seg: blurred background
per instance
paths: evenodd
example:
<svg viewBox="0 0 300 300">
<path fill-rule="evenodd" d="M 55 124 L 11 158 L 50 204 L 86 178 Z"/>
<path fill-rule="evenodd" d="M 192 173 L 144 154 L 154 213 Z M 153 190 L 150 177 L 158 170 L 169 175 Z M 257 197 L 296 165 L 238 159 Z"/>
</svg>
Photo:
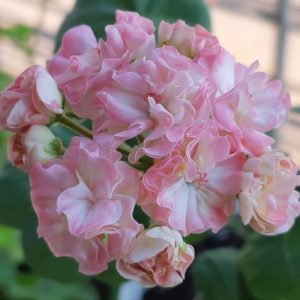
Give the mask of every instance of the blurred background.
<svg viewBox="0 0 300 300">
<path fill-rule="evenodd" d="M 218 38 L 223 46 L 236 57 L 239 62 L 249 65 L 259 58 L 261 71 L 267 72 L 271 78 L 280 78 L 284 83 L 285 89 L 291 93 L 292 111 L 287 122 L 276 132 L 278 149 L 290 155 L 300 169 L 300 4 L 300 0 L 207 0 L 211 21 L 211 30 Z M 183 296 L 178 290 L 171 299 L 226 300 L 300 300 L 300 291 L 297 287 L 288 298 L 284 296 L 293 288 L 290 284 L 288 263 L 300 267 L 300 239 L 296 237 L 300 230 L 300 223 L 288 236 L 268 239 L 263 238 L 248 242 L 248 233 L 233 221 L 230 226 L 215 237 L 206 236 L 193 240 L 199 253 L 205 250 L 228 246 L 234 247 L 235 250 L 221 249 L 217 255 L 206 252 L 198 258 L 203 268 L 194 267 L 192 273 L 199 276 L 200 294 L 195 295 L 189 288 L 191 280 L 189 272 Z M 25 218 L 20 214 L 17 221 L 9 221 L 10 215 L 5 216 L 1 211 L 4 207 L 12 211 L 24 210 L 32 218 L 32 210 L 24 203 L 16 208 L 14 202 L 10 204 L 0 205 L 0 300 L 52 300 L 101 299 L 117 299 L 119 280 L 113 272 L 101 278 L 100 283 L 95 280 L 87 281 L 75 275 L 77 267 L 72 265 L 71 269 L 60 260 L 54 259 L 44 245 L 35 246 L 36 239 L 30 240 L 35 233 L 24 231 Z M 44 65 L 46 60 L 51 57 L 55 46 L 55 37 L 66 16 L 74 7 L 76 0 L 0 0 L 0 90 L 27 67 L 34 64 Z M 11 177 L 2 175 L 0 186 L 0 201 L 9 196 L 1 189 L 6 186 L 20 191 L 16 198 L 20 202 L 28 192 L 26 175 L 14 173 Z M 235 281 L 238 272 L 244 273 L 241 280 L 246 280 L 248 287 L 238 279 L 246 296 L 238 296 L 233 289 L 239 290 Z M 0 169 L 4 166 L 3 158 L 5 134 L 0 139 Z M 161 299 L 163 293 L 157 290 L 155 295 L 150 293 L 145 299 Z M 215 287 L 212 282 L 218 280 L 222 294 L 211 294 Z M 133 291 L 138 300 L 141 292 L 138 286 L 132 286 L 128 288 Z M 132 295 L 127 297 L 125 287 L 122 300 L 135 300 Z M 231 262 L 237 263 L 237 259 L 241 255 L 238 263 L 240 271 L 233 269 Z M 255 265 L 262 266 L 251 273 L 246 270 Z M 201 281 L 214 266 L 217 271 L 210 273 L 206 281 Z M 299 279 L 299 269 L 294 268 L 293 275 Z M 15 182 L 24 183 L 24 190 Z M 31 265 L 24 263 L 24 255 Z M 34 270 L 41 276 L 32 271 L 30 266 L 35 266 Z M 285 254 L 288 258 L 288 262 L 282 258 Z M 217 269 L 222 265 L 225 271 Z M 9 169 L 5 174 L 13 174 Z M 238 255 L 237 249 L 243 249 Z M 12 227 L 21 228 L 22 232 Z M 170 299 L 165 294 L 163 299 Z M 282 278 L 286 278 L 286 282 L 282 282 Z M 70 274 L 75 277 L 67 278 Z M 254 249 L 261 249 L 259 253 Z M 47 259 L 43 256 L 47 252 Z M 266 280 L 270 280 L 268 287 Z M 41 246 L 41 251 L 36 251 Z"/>
</svg>

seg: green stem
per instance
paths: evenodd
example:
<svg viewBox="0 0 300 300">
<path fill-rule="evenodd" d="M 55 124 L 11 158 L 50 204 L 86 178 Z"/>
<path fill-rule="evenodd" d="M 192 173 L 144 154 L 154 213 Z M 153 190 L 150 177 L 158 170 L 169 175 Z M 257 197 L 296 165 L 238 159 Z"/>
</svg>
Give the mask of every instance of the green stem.
<svg viewBox="0 0 300 300">
<path fill-rule="evenodd" d="M 82 126 L 67 116 L 65 115 L 57 115 L 54 121 L 59 123 L 71 129 L 77 133 L 81 134 L 81 135 L 92 139 L 93 135 L 91 131 L 85 127 Z M 146 171 L 152 164 L 152 159 L 146 157 L 142 157 L 137 163 L 132 165 L 134 167 L 139 170 Z M 127 158 L 132 150 L 130 146 L 124 143 L 118 148 L 119 152 Z"/>
<path fill-rule="evenodd" d="M 134 164 L 129 164 L 128 162 L 128 164 L 137 170 L 144 172 L 146 172 L 147 168 L 147 167 L 142 164 L 138 163 Z"/>
<path fill-rule="evenodd" d="M 60 123 L 62 124 L 85 137 L 92 138 L 93 136 L 92 132 L 88 129 L 75 122 L 70 118 L 65 115 L 57 115 L 56 119 L 55 121 Z"/>
<path fill-rule="evenodd" d="M 130 148 L 125 144 L 123 144 L 119 146 L 118 150 L 119 152 L 127 157 L 128 157 L 130 153 Z"/>
<path fill-rule="evenodd" d="M 149 158 L 151 157 L 144 156 L 140 158 L 139 162 L 144 166 L 145 170 L 146 170 L 152 166 L 153 164 L 153 159 Z"/>
</svg>

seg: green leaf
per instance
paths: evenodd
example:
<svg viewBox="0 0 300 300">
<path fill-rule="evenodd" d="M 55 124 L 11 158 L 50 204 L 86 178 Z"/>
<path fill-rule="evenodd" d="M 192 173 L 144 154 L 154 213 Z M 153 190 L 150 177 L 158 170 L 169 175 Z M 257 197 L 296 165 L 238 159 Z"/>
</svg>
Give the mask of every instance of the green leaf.
<svg viewBox="0 0 300 300">
<path fill-rule="evenodd" d="M 31 55 L 33 52 L 33 48 L 29 45 L 29 41 L 31 37 L 32 37 L 34 33 L 34 29 L 23 24 L 14 24 L 13 26 L 8 28 L 4 28 L 0 27 L 0 36 L 2 36 L 6 37 L 10 39 L 21 49 L 28 55 Z"/>
<path fill-rule="evenodd" d="M 65 300 L 69 299 L 76 300 L 94 300 L 99 299 L 96 294 L 95 290 L 87 284 L 79 284 L 75 283 L 69 284 L 62 284 L 52 280 L 46 279 L 30 273 L 21 273 L 17 271 L 17 266 L 12 263 L 12 261 L 0 259 L 0 299 L 41 300 L 39 299 L 48 300 Z M 1 297 L 3 293 L 6 297 Z"/>
<path fill-rule="evenodd" d="M 0 226 L 0 299 L 29 300 L 53 300 L 65 300 L 69 299 L 76 300 L 94 300 L 98 299 L 96 294 L 93 288 L 85 283 L 62 284 L 55 281 L 39 277 L 37 274 L 31 273 L 22 273 L 17 269 L 18 265 L 23 258 L 23 254 L 21 248 L 21 242 L 20 231 L 4 226 Z M 60 273 L 60 269 L 55 270 Z"/>
<path fill-rule="evenodd" d="M 203 0 L 151 0 L 92 0 L 88 1 L 84 0 L 77 0 L 76 4 L 70 14 L 66 18 L 61 27 L 58 34 L 57 39 L 56 49 L 58 48 L 63 34 L 66 31 L 70 28 L 80 24 L 87 24 L 91 26 L 95 33 L 96 37 L 100 37 L 104 38 L 105 34 L 105 26 L 111 24 L 115 23 L 115 12 L 117 9 L 134 11 L 141 13 L 140 14 L 153 20 L 157 28 L 160 21 L 165 20 L 170 22 L 174 22 L 178 19 L 182 19 L 191 25 L 201 24 L 208 29 L 210 28 L 210 19 L 208 10 Z"/>
<path fill-rule="evenodd" d="M 52 280 L 41 278 L 33 274 L 16 274 L 14 280 L 10 283 L 9 292 L 11 299 L 20 299 L 41 300 L 39 299 L 48 300 L 65 300 L 69 299 L 76 300 L 94 300 L 98 299 L 96 293 L 91 286 L 89 286 L 86 284 L 63 284 L 56 282 Z"/>
<path fill-rule="evenodd" d="M 89 278 L 78 273 L 78 264 L 69 258 L 57 258 L 53 256 L 45 242 L 41 239 L 37 239 L 36 228 L 36 217 L 33 211 L 29 197 L 28 175 L 9 165 L 6 165 L 4 172 L 1 174 L 0 181 L 1 198 L 0 205 L 0 224 L 5 224 L 22 230 L 23 235 L 22 240 L 26 262 L 31 266 L 33 270 L 45 277 L 54 279 L 63 282 L 84 281 Z"/>
<path fill-rule="evenodd" d="M 23 24 L 14 24 L 14 25 L 8 28 L 4 28 L 0 27 L 0 36 L 5 36 L 17 41 L 22 42 L 28 42 L 28 41 L 32 36 L 34 33 L 34 32 L 33 28 L 30 27 Z"/>
<path fill-rule="evenodd" d="M 230 248 L 219 248 L 212 250 L 208 250 L 198 255 L 192 266 L 192 272 L 196 289 L 201 296 L 203 300 L 239 300 L 238 291 L 238 272 L 237 265 L 239 254 L 238 250 Z"/>
<path fill-rule="evenodd" d="M 102 282 L 106 284 L 111 287 L 116 288 L 122 283 L 126 280 L 125 279 L 119 275 L 119 274 L 116 269 L 115 262 L 111 262 L 109 265 L 107 270 L 97 276 L 97 279 Z"/>
<path fill-rule="evenodd" d="M 68 147 L 69 144 L 72 138 L 73 137 L 77 135 L 75 132 L 68 128 L 64 126 L 59 124 L 55 124 L 50 128 L 54 135 L 61 139 L 62 143 L 64 147 Z"/>
<path fill-rule="evenodd" d="M 9 133 L 5 131 L 0 131 L 0 172 L 2 171 L 7 161 L 7 143 L 9 135 Z M 0 80 L 1 82 L 1 78 Z"/>
<path fill-rule="evenodd" d="M 7 259 L 17 262 L 21 262 L 23 258 L 23 253 L 21 243 L 21 233 L 19 230 L 12 228 L 6 226 L 0 225 L 0 255 L 1 255 Z"/>
<path fill-rule="evenodd" d="M 189 244 L 195 245 L 197 244 L 209 235 L 207 233 L 203 233 L 201 234 L 191 234 L 185 237 L 184 236 L 184 241 Z"/>
<path fill-rule="evenodd" d="M 6 257 L 2 257 L 0 254 L 0 300 L 3 292 L 6 295 L 10 284 L 13 282 L 16 272 L 16 268 L 15 265 Z"/>
<path fill-rule="evenodd" d="M 139 205 L 137 205 L 134 207 L 134 211 L 133 214 L 134 218 L 138 223 L 143 224 L 145 228 L 149 227 L 151 222 L 150 218 L 146 215 Z"/>
<path fill-rule="evenodd" d="M 32 222 L 32 224 L 24 229 L 22 239 L 23 247 L 26 261 L 33 270 L 35 272 L 46 278 L 50 278 L 63 283 L 82 282 L 88 281 L 89 277 L 83 275 L 78 272 L 78 265 L 73 259 L 65 257 L 55 257 L 51 252 L 46 243 L 43 239 L 38 239 L 36 232 L 36 223 Z"/>
<path fill-rule="evenodd" d="M 296 287 L 293 289 L 286 295 L 282 298 L 280 299 L 283 300 L 299 300 L 300 298 L 300 286 Z"/>
<path fill-rule="evenodd" d="M 298 219 L 295 224 L 293 228 L 289 231 L 289 233 L 283 236 L 283 240 L 284 244 L 283 245 L 287 262 L 289 265 L 290 271 L 292 275 L 292 279 L 295 285 L 299 285 L 300 281 L 300 219 Z M 300 298 L 300 292 L 299 294 L 299 300 Z"/>
<path fill-rule="evenodd" d="M 126 280 L 122 277 L 121 277 L 117 271 L 116 267 L 115 262 L 111 262 L 108 266 L 108 269 L 102 273 L 97 276 L 96 277 L 97 280 L 102 283 L 107 287 L 107 299 L 113 300 L 117 299 L 117 293 L 118 295 L 119 286 Z"/>
<path fill-rule="evenodd" d="M 208 29 L 210 29 L 210 19 L 207 7 L 206 6 L 203 1 L 195 0 L 179 0 L 174 1 L 168 0 L 154 0 L 150 1 L 145 1 L 149 3 L 141 13 L 147 17 L 153 20 L 157 29 L 161 20 L 165 20 L 169 22 L 174 22 L 180 19 L 184 20 L 188 24 L 192 26 L 198 24 L 202 25 Z"/>
<path fill-rule="evenodd" d="M 243 250 L 240 261 L 240 269 L 252 294 L 259 299 L 266 300 L 284 300 L 287 295 L 294 289 L 293 278 L 290 265 L 285 252 L 285 238 L 283 235 L 275 237 L 266 237 L 255 235 L 250 238 Z"/>
<path fill-rule="evenodd" d="M 31 204 L 29 196 L 29 189 L 28 178 L 27 174 L 26 174 L 10 165 L 11 164 L 7 164 L 4 169 L 0 176 L 0 189 L 1 193 L 0 210 L 0 224 L 4 224 L 13 227 L 21 229 L 29 222 L 34 218 L 34 213 Z"/>
<path fill-rule="evenodd" d="M 4 89 L 13 79 L 10 75 L 2 71 L 0 71 L 0 91 Z"/>
<path fill-rule="evenodd" d="M 244 240 L 248 239 L 251 235 L 255 234 L 253 230 L 248 226 L 245 226 L 242 221 L 239 215 L 234 215 L 230 217 L 229 222 L 227 225 L 227 228 L 240 238 Z"/>
<path fill-rule="evenodd" d="M 298 219 L 292 229 L 287 234 L 274 237 L 266 237 L 255 235 L 248 240 L 242 252 L 240 263 L 240 267 L 248 287 L 251 291 L 253 295 L 262 300 L 296 300 L 300 299 L 300 225 L 300 219 Z"/>
</svg>

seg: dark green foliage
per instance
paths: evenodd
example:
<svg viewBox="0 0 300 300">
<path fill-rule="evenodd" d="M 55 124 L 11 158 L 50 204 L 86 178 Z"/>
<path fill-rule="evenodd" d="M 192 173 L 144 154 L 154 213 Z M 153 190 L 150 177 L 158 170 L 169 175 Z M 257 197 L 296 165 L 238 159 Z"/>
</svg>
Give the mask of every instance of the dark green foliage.
<svg viewBox="0 0 300 300">
<path fill-rule="evenodd" d="M 192 267 L 192 271 L 194 280 L 194 284 L 198 292 L 202 297 L 203 300 L 239 300 L 238 293 L 239 289 L 238 282 L 238 265 L 239 251 L 231 248 L 220 248 L 218 249 L 208 250 L 198 255 Z"/>
<path fill-rule="evenodd" d="M 75 25 L 84 24 L 91 26 L 95 33 L 96 37 L 105 37 L 105 26 L 115 22 L 115 13 L 116 9 L 134 11 L 139 12 L 140 14 L 153 20 L 157 28 L 161 20 L 165 20 L 171 22 L 181 19 L 191 25 L 201 24 L 210 30 L 210 19 L 208 9 L 202 0 L 178 0 L 174 1 L 170 0 L 99 0 L 77 0 L 75 7 L 66 18 L 59 31 L 57 38 L 56 48 L 59 47 L 62 35 L 66 31 Z"/>
</svg>

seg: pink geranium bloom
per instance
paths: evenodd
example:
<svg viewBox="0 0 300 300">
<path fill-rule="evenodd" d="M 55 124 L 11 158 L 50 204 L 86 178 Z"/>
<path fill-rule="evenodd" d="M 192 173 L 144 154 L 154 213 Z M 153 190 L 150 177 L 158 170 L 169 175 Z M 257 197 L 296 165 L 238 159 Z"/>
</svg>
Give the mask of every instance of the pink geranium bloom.
<svg viewBox="0 0 300 300">
<path fill-rule="evenodd" d="M 216 92 L 216 96 L 218 97 L 228 92 L 236 86 L 241 80 L 245 75 L 238 71 L 239 69 L 234 57 L 227 51 L 223 48 L 219 47 L 216 52 L 209 55 L 202 56 L 196 60 L 197 64 L 201 66 L 206 71 L 208 75 L 207 79 L 214 88 Z"/>
<path fill-rule="evenodd" d="M 133 219 L 132 215 L 139 188 L 139 175 L 135 170 L 119 160 L 120 156 L 111 149 L 109 153 L 103 152 L 103 149 L 90 140 L 82 138 L 73 138 L 71 145 L 66 151 L 62 159 L 53 161 L 45 165 L 35 164 L 30 171 L 31 195 L 32 203 L 38 218 L 38 234 L 45 239 L 55 256 L 66 256 L 73 257 L 79 264 L 80 272 L 91 275 L 99 273 L 107 268 L 107 263 L 126 254 L 133 239 L 140 229 L 139 224 Z"/>
<path fill-rule="evenodd" d="M 180 20 L 172 24 L 161 21 L 156 45 L 153 21 L 133 12 L 116 11 L 116 24 L 105 26 L 106 38 L 97 40 L 91 28 L 83 24 L 69 30 L 63 35 L 61 47 L 47 63 L 47 70 L 39 66 L 31 66 L 0 94 L 0 128 L 13 132 L 8 141 L 8 157 L 13 165 L 29 173 L 32 204 L 38 219 L 38 236 L 44 239 L 55 256 L 71 257 L 78 262 L 80 273 L 95 275 L 105 270 L 110 262 L 116 260 L 119 273 L 126 278 L 135 280 L 146 286 L 172 287 L 182 282 L 186 272 L 194 257 L 194 248 L 184 243 L 182 236 L 209 230 L 215 233 L 224 227 L 238 206 L 244 224 L 263 234 L 272 235 L 288 231 L 300 213 L 299 193 L 294 190 L 300 181 L 295 164 L 283 154 L 272 150 L 273 138 L 266 133 L 278 127 L 286 119 L 290 104 L 289 95 L 283 92 L 280 80 L 269 81 L 266 74 L 257 71 L 258 61 L 247 67 L 236 62 L 235 58 L 219 44 L 218 40 L 199 24 L 192 28 Z M 59 139 L 47 127 L 57 123 L 66 126 L 79 134 L 92 138 L 73 137 L 68 148 L 64 149 Z M 133 219 L 136 202 L 149 218 L 149 228 L 145 229 Z"/>
<path fill-rule="evenodd" d="M 186 271 L 194 259 L 194 250 L 192 246 L 185 243 L 178 232 L 165 226 L 160 227 L 154 227 L 140 233 L 137 237 L 129 253 L 123 258 L 117 261 L 117 268 L 120 274 L 125 278 L 135 280 L 143 285 L 147 287 L 152 287 L 156 285 L 163 287 L 172 287 L 181 283 L 184 279 Z"/>
<path fill-rule="evenodd" d="M 151 21 L 133 12 L 116 11 L 116 24 L 106 26 L 107 41 L 100 40 L 99 45 L 90 27 L 83 25 L 72 28 L 63 35 L 61 47 L 51 60 L 47 61 L 47 69 L 53 76 L 57 82 L 59 87 L 63 92 L 74 113 L 81 118 L 85 118 L 94 119 L 99 112 L 94 110 L 91 104 L 95 96 L 96 91 L 102 88 L 99 82 L 99 78 L 95 80 L 96 75 L 99 77 L 111 78 L 111 71 L 115 69 L 120 69 L 136 59 L 141 58 L 151 50 L 155 48 L 154 26 Z"/>
<path fill-rule="evenodd" d="M 162 160 L 156 162 L 151 168 L 147 170 L 143 178 L 144 194 L 139 203 L 147 214 L 154 220 L 160 224 L 167 225 L 179 231 L 184 235 L 192 233 L 201 233 L 211 228 L 215 233 L 222 228 L 227 222 L 228 218 L 233 212 L 235 207 L 236 195 L 240 191 L 242 182 L 242 174 L 241 170 L 245 160 L 244 154 L 237 154 L 231 157 L 229 153 L 230 145 L 227 139 L 218 135 L 218 131 L 214 125 L 195 128 L 182 143 L 186 148 L 175 150 L 172 155 Z M 186 152 L 184 156 L 180 153 Z"/>
<path fill-rule="evenodd" d="M 300 184 L 300 178 L 297 174 L 297 167 L 291 160 L 282 153 L 274 151 L 265 152 L 262 156 L 255 158 L 253 157 L 248 159 L 243 168 L 245 174 L 245 178 L 242 191 L 239 196 L 240 200 L 240 209 L 242 219 L 245 225 L 248 224 L 254 229 L 262 234 L 271 235 L 282 233 L 288 231 L 292 226 L 296 217 L 300 215 L 300 210 L 299 193 L 295 191 L 295 187 Z"/>
<path fill-rule="evenodd" d="M 55 55 L 51 59 L 47 61 L 47 69 L 55 79 L 59 88 L 63 93 L 66 99 L 75 113 L 80 117 L 85 118 L 89 118 L 93 116 L 93 110 L 89 103 L 90 97 L 85 97 L 90 87 L 92 78 L 100 71 L 101 66 L 99 52 L 96 38 L 91 28 L 85 25 L 81 25 L 68 30 L 63 36 L 61 46 Z"/>
<path fill-rule="evenodd" d="M 159 45 L 172 45 L 177 48 L 180 53 L 186 56 L 191 58 L 196 59 L 204 55 L 209 55 L 215 53 L 220 47 L 219 43 L 216 37 L 210 34 L 205 28 L 200 25 L 196 25 L 195 27 L 191 27 L 181 20 L 178 20 L 176 23 L 170 24 L 164 21 L 160 23 L 158 31 L 158 41 Z"/>
<path fill-rule="evenodd" d="M 196 118 L 203 110 L 207 110 L 206 98 L 210 97 L 210 93 L 204 93 L 204 76 L 199 68 L 188 59 L 178 53 L 176 49 L 170 46 L 166 46 L 151 51 L 145 59 L 133 63 L 124 70 L 115 71 L 112 77 L 113 81 L 107 83 L 97 94 L 98 98 L 95 102 L 95 108 L 102 109 L 103 113 L 94 121 L 94 131 L 95 135 L 110 134 L 120 143 L 126 140 L 145 133 L 145 138 L 142 144 L 131 153 L 129 158 L 131 162 L 137 161 L 141 156 L 146 155 L 155 158 L 160 158 L 169 154 L 183 137 L 186 130 L 192 126 Z"/>
<path fill-rule="evenodd" d="M 121 69 L 137 59 L 142 59 L 150 50 L 154 49 L 156 45 L 154 31 L 154 26 L 152 21 L 134 12 L 129 12 L 117 10 L 116 13 L 116 23 L 112 25 L 108 25 L 105 29 L 107 38 L 106 41 L 100 39 L 99 43 L 99 47 L 102 65 L 102 71 Z"/>
<path fill-rule="evenodd" d="M 9 138 L 7 151 L 9 160 L 11 161 L 14 166 L 25 171 L 27 171 L 34 162 L 39 162 L 44 163 L 60 155 L 63 150 L 60 140 L 56 138 L 50 130 L 46 126 L 42 125 L 34 125 L 29 128 L 29 130 L 22 134 L 20 133 L 13 135 Z"/>
<path fill-rule="evenodd" d="M 253 79 L 258 81 L 256 85 L 250 86 L 248 82 L 243 82 L 231 92 L 228 93 L 216 100 L 213 113 L 214 119 L 219 123 L 222 130 L 229 133 L 232 138 L 233 149 L 240 150 L 251 155 L 257 156 L 268 150 L 271 144 L 275 141 L 265 133 L 279 126 L 287 117 L 290 105 L 290 100 L 289 95 L 280 93 L 281 87 L 281 83 L 278 81 L 267 82 L 263 73 L 256 73 Z"/>
<path fill-rule="evenodd" d="M 271 137 L 264 133 L 278 127 L 287 117 L 288 112 L 290 108 L 290 98 L 288 94 L 282 92 L 282 86 L 280 80 L 269 81 L 266 74 L 262 72 L 254 72 L 259 63 L 255 63 L 248 68 L 240 64 L 236 63 L 234 58 L 225 50 L 220 48 L 219 53 L 212 55 L 203 57 L 198 60 L 198 64 L 210 74 L 209 80 L 216 90 L 216 97 L 212 105 L 212 118 L 218 123 L 221 130 L 228 135 L 231 140 L 232 146 L 232 151 L 242 151 L 251 155 L 258 156 L 267 150 L 274 141 Z"/>
<path fill-rule="evenodd" d="M 40 66 L 32 66 L 24 71 L 17 79 L 2 92 L 0 96 L 0 129 L 4 129 L 16 132 L 19 132 L 34 124 L 44 124 L 48 122 L 50 117 L 52 117 L 56 114 L 60 114 L 63 112 L 62 107 L 62 97 L 54 80 L 46 70 Z"/>
</svg>

